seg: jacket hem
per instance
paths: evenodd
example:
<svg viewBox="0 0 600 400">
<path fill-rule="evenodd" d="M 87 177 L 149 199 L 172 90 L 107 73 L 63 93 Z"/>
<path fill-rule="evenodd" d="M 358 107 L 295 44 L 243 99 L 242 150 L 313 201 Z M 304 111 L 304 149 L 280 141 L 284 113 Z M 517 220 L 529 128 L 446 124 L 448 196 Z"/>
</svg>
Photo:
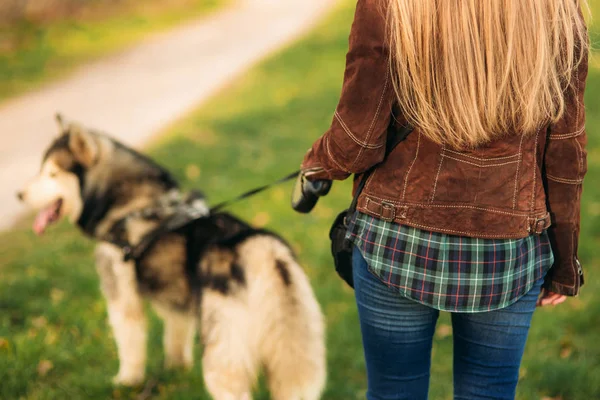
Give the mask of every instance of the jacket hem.
<svg viewBox="0 0 600 400">
<path fill-rule="evenodd" d="M 550 214 L 545 210 L 531 213 L 526 211 L 507 211 L 499 209 L 484 207 L 478 207 L 466 204 L 447 205 L 443 204 L 413 204 L 405 202 L 392 202 L 365 194 L 359 197 L 357 209 L 361 212 L 380 219 L 430 231 L 454 235 L 480 238 L 485 239 L 517 239 L 526 237 L 532 234 L 540 234 L 550 227 L 551 223 Z"/>
</svg>

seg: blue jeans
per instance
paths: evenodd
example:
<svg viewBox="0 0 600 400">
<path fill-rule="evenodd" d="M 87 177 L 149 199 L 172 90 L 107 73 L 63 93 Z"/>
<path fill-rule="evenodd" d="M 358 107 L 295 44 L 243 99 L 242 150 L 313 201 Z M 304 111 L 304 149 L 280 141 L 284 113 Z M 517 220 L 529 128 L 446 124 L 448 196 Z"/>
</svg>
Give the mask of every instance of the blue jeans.
<svg viewBox="0 0 600 400">
<path fill-rule="evenodd" d="M 367 400 L 415 400 L 428 399 L 432 343 L 439 311 L 403 297 L 385 285 L 369 271 L 366 262 L 355 246 L 353 254 L 353 271 L 356 300 L 358 307 L 367 371 L 368 385 Z M 539 280 L 531 291 L 515 303 L 501 310 L 474 314 L 452 313 L 454 353 L 454 399 L 514 399 L 519 373 L 519 369 L 532 317 L 543 280 Z"/>
</svg>

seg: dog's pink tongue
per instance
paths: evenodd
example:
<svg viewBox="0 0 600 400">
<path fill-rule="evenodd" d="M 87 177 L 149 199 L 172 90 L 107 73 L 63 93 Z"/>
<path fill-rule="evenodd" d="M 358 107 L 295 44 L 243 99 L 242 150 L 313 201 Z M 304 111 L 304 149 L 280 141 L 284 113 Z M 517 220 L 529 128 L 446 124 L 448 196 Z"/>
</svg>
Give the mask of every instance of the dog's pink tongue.
<svg viewBox="0 0 600 400">
<path fill-rule="evenodd" d="M 37 215 L 33 224 L 33 231 L 38 235 L 42 235 L 50 222 L 53 216 L 54 212 L 54 206 L 50 206 L 41 210 Z"/>
</svg>

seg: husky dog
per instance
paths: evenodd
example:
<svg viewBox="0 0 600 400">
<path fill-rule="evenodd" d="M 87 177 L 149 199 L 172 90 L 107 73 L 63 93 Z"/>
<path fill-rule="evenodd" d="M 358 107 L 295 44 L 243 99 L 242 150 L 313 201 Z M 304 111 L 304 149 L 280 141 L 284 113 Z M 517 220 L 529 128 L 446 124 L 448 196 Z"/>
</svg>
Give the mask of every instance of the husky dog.
<svg viewBox="0 0 600 400">
<path fill-rule="evenodd" d="M 206 388 L 214 399 L 249 399 L 260 368 L 264 368 L 272 398 L 283 400 L 311 400 L 320 398 L 326 375 L 323 315 L 306 276 L 287 243 L 273 233 L 255 229 L 227 213 L 210 213 L 202 197 L 196 197 L 196 207 L 204 208 L 205 216 L 173 231 L 162 232 L 138 258 L 127 261 L 119 243 L 137 244 L 161 225 L 161 213 L 170 214 L 165 199 L 179 196 L 177 183 L 169 172 L 151 160 L 107 136 L 74 123 L 67 123 L 57 116 L 61 132 L 45 153 L 40 173 L 17 195 L 21 200 L 39 211 L 33 226 L 36 233 L 42 234 L 50 224 L 66 217 L 90 237 L 97 239 L 96 264 L 119 354 L 119 371 L 114 380 L 114 384 L 137 385 L 144 380 L 146 360 L 147 324 L 142 301 L 147 298 L 164 322 L 165 363 L 167 367 L 192 367 L 194 341 L 198 326 L 203 350 L 202 363 Z"/>
</svg>

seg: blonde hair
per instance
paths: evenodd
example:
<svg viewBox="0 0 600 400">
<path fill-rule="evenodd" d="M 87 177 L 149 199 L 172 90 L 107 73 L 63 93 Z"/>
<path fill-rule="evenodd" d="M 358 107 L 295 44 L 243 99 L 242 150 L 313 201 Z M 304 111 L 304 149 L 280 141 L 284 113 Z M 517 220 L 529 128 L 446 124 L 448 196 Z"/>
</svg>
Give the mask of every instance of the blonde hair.
<svg viewBox="0 0 600 400">
<path fill-rule="evenodd" d="M 588 6 L 585 0 L 385 0 L 390 2 L 388 13 L 388 30 L 390 42 L 390 61 L 394 86 L 400 107 L 408 122 L 418 127 L 425 136 L 437 143 L 444 143 L 454 147 L 473 147 L 489 141 L 512 129 L 522 134 L 534 132 L 545 122 L 556 122 L 565 111 L 565 90 L 584 53 L 588 48 L 587 30 L 579 5 Z"/>
</svg>

